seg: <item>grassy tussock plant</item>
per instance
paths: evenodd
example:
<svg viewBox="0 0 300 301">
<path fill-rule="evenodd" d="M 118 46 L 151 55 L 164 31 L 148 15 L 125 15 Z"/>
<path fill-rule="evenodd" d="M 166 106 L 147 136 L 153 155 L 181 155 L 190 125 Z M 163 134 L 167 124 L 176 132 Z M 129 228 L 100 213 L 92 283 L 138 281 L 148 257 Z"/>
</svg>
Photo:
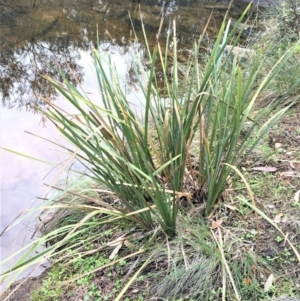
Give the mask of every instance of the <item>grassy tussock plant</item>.
<svg viewBox="0 0 300 301">
<path fill-rule="evenodd" d="M 11 270 L 1 275 L 6 276 L 15 271 L 19 271 L 44 258 L 55 257 L 56 262 L 66 260 L 69 251 L 81 250 L 82 244 L 81 236 L 85 237 L 84 243 L 93 245 L 105 225 L 122 225 L 115 235 L 119 237 L 128 232 L 143 228 L 151 244 L 158 231 L 162 231 L 169 237 L 174 237 L 177 233 L 177 218 L 180 211 L 180 201 L 184 198 L 190 202 L 201 202 L 203 215 L 209 215 L 226 188 L 232 166 L 237 166 L 244 161 L 269 129 L 287 109 L 277 110 L 279 101 L 270 103 L 253 117 L 252 109 L 261 92 L 270 84 L 294 52 L 297 46 L 287 50 L 263 78 L 259 70 L 265 65 L 259 52 L 246 67 L 241 68 L 236 57 L 231 62 L 223 55 L 226 45 L 237 45 L 239 37 L 238 27 L 247 11 L 243 15 L 230 32 L 230 21 L 224 21 L 206 63 L 199 63 L 202 36 L 194 46 L 191 58 L 184 64 L 177 62 L 177 40 L 175 23 L 168 31 L 166 46 L 162 51 L 159 42 L 153 52 L 149 49 L 146 38 L 146 52 L 151 62 L 150 67 L 145 67 L 144 60 L 139 53 L 132 52 L 133 65 L 132 69 L 141 94 L 140 101 L 142 115 L 136 113 L 126 97 L 118 71 L 111 60 L 99 50 L 94 50 L 94 64 L 98 80 L 100 93 L 99 102 L 93 102 L 66 79 L 61 83 L 48 79 L 56 88 L 76 109 L 78 113 L 71 116 L 54 104 L 49 104 L 53 107 L 45 113 L 74 147 L 59 145 L 79 160 L 88 170 L 88 176 L 114 197 L 102 200 L 98 194 L 90 204 L 64 203 L 54 203 L 49 209 L 78 210 L 80 220 L 70 224 L 63 224 L 53 231 L 48 232 L 38 241 L 27 246 L 27 253 Z M 39 245 L 50 241 L 54 242 L 49 248 L 29 259 Z M 143 252 L 144 239 L 140 239 L 139 244 L 127 257 L 134 257 Z M 156 75 L 156 68 L 158 64 L 162 66 L 163 86 Z M 90 252 L 83 252 L 81 257 L 109 246 L 109 243 Z M 68 190 L 60 193 L 61 197 L 70 194 Z M 250 126 L 245 127 L 245 123 L 250 121 Z M 117 239 L 113 234 L 111 239 Z"/>
<path fill-rule="evenodd" d="M 55 105 L 46 116 L 56 123 L 62 134 L 79 150 L 75 155 L 88 169 L 92 177 L 117 195 L 122 205 L 115 208 L 143 229 L 152 229 L 157 221 L 165 233 L 172 238 L 176 233 L 176 220 L 181 197 L 205 202 L 205 215 L 208 215 L 226 187 L 230 169 L 225 163 L 236 166 L 245 160 L 247 156 L 287 108 L 274 112 L 277 103 L 273 102 L 258 114 L 250 119 L 253 105 L 262 91 L 280 71 L 294 50 L 290 48 L 276 63 L 264 78 L 257 78 L 263 63 L 258 52 L 246 69 L 240 67 L 236 57 L 230 64 L 223 55 L 224 48 L 229 43 L 235 45 L 239 39 L 234 37 L 238 30 L 239 21 L 230 33 L 230 21 L 223 23 L 205 68 L 201 67 L 198 61 L 201 38 L 194 46 L 192 59 L 184 66 L 177 61 L 177 42 L 175 25 L 169 31 L 166 48 L 163 52 L 159 44 L 152 52 L 147 48 L 151 64 L 150 69 L 146 69 L 138 54 L 132 52 L 134 75 L 144 98 L 139 100 L 143 111 L 142 118 L 134 111 L 121 87 L 120 77 L 112 61 L 98 50 L 94 50 L 94 63 L 98 80 L 101 98 L 98 103 L 92 102 L 65 79 L 63 84 L 50 80 L 60 93 L 78 110 L 78 114 L 71 118 Z M 158 60 L 162 66 L 163 76 L 163 94 L 156 77 L 155 67 Z M 253 121 L 246 131 L 244 125 L 249 120 Z M 184 77 L 179 77 L 180 70 L 184 70 Z M 169 53 L 171 43 L 174 51 Z M 74 149 L 66 149 L 72 153 Z M 130 215 L 133 211 L 138 214 Z M 146 208 L 150 210 L 140 212 Z"/>
</svg>

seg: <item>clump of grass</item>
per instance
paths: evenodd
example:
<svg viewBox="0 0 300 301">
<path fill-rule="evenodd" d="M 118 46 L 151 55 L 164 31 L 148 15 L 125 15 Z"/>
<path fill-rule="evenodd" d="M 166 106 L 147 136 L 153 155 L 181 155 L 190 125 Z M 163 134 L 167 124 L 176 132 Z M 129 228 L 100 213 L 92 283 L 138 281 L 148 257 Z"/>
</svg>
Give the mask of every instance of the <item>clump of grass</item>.
<svg viewBox="0 0 300 301">
<path fill-rule="evenodd" d="M 54 203 L 49 210 L 59 209 L 60 217 L 39 240 L 28 246 L 28 252 L 10 271 L 3 273 L 3 277 L 39 261 L 44 257 L 55 258 L 55 262 L 71 260 L 70 252 L 78 251 L 80 255 L 76 259 L 113 247 L 115 253 L 110 262 L 88 272 L 92 273 L 119 262 L 115 257 L 121 247 L 126 248 L 124 258 L 134 258 L 150 249 L 154 242 L 164 242 L 181 235 L 179 215 L 186 215 L 186 209 L 181 203 L 200 204 L 198 211 L 201 217 L 210 215 L 227 186 L 232 166 L 239 166 L 258 144 L 271 127 L 289 107 L 278 109 L 281 99 L 274 100 L 257 114 L 252 114 L 253 107 L 262 92 L 280 72 L 298 46 L 288 49 L 268 71 L 265 76 L 261 77 L 264 62 L 260 53 L 253 57 L 248 68 L 241 68 L 236 56 L 231 63 L 223 54 L 227 44 L 235 45 L 239 42 L 238 27 L 246 12 L 230 31 L 230 21 L 224 20 L 207 62 L 203 68 L 198 61 L 202 37 L 194 45 L 192 58 L 184 65 L 177 61 L 177 41 L 175 24 L 169 29 L 165 50 L 158 44 L 153 51 L 146 45 L 145 54 L 132 52 L 133 63 L 132 69 L 141 93 L 139 99 L 143 116 L 137 114 L 128 100 L 116 67 L 113 62 L 98 49 L 94 49 L 94 63 L 100 91 L 98 103 L 93 102 L 62 75 L 63 83 L 47 78 L 76 110 L 76 114 L 70 115 L 50 102 L 51 109 L 45 113 L 72 145 L 70 146 L 57 145 L 63 148 L 84 165 L 88 171 L 87 176 L 98 184 L 107 197 L 103 199 L 98 191 L 92 196 L 81 190 L 80 197 L 88 201 L 78 203 L 78 195 L 66 190 L 51 200 L 71 196 L 71 201 Z M 192 277 L 196 286 L 200 266 L 209 273 L 217 269 L 206 254 L 187 258 L 183 250 L 179 262 L 185 264 L 185 270 L 181 266 L 169 279 L 172 284 L 177 277 L 181 282 Z M 223 264 L 223 285 L 221 295 L 225 298 L 227 290 L 225 271 L 226 269 L 238 300 L 238 295 L 226 262 L 221 239 L 217 242 L 219 253 L 218 263 Z M 171 295 L 167 293 L 171 288 L 168 283 L 163 287 L 156 287 L 165 295 L 176 297 L 182 290 L 180 283 L 172 288 Z M 155 248 L 151 256 L 141 264 L 139 269 L 128 282 L 128 286 L 137 277 L 160 248 Z M 50 247 L 29 259 L 28 255 L 44 242 L 50 242 Z M 158 61 L 162 68 L 163 88 L 158 80 L 155 72 Z M 145 67 L 143 55 L 147 55 L 151 62 L 149 69 Z M 188 289 L 191 299 L 198 295 L 191 285 Z M 115 230 L 109 238 L 105 238 L 105 230 Z M 206 242 L 202 238 L 201 243 L 205 250 Z M 122 289 L 116 300 L 125 293 Z M 194 222 L 199 225 L 199 217 Z M 206 252 L 212 247 L 209 243 Z M 249 120 L 250 126 L 244 127 Z"/>
<path fill-rule="evenodd" d="M 48 78 L 53 84 L 77 110 L 78 114 L 71 118 L 56 106 L 46 114 L 57 126 L 60 131 L 77 149 L 75 156 L 87 167 L 90 176 L 116 194 L 122 205 L 116 209 L 128 219 L 145 229 L 153 229 L 158 221 L 162 230 L 170 237 L 176 235 L 176 217 L 180 208 L 180 199 L 185 198 L 204 201 L 204 214 L 208 215 L 224 191 L 231 169 L 223 163 L 236 166 L 242 162 L 256 146 L 269 129 L 288 108 L 278 111 L 268 120 L 268 116 L 277 108 L 278 101 L 272 102 L 256 116 L 250 118 L 252 107 L 260 94 L 283 67 L 294 51 L 290 49 L 277 61 L 264 78 L 258 78 L 263 63 L 259 52 L 253 60 L 247 71 L 239 67 L 237 58 L 231 63 L 226 63 L 223 54 L 225 48 L 228 43 L 235 45 L 239 39 L 234 36 L 238 30 L 239 21 L 230 33 L 230 21 L 223 23 L 205 68 L 201 68 L 198 61 L 201 37 L 194 47 L 192 59 L 184 66 L 177 61 L 177 50 L 176 27 L 170 28 L 165 51 L 158 44 L 152 53 L 148 47 L 147 52 L 152 65 L 147 70 L 139 54 L 133 53 L 133 70 L 142 95 L 140 105 L 143 109 L 142 118 L 134 111 L 121 87 L 120 77 L 113 63 L 98 50 L 94 50 L 94 62 L 100 90 L 101 104 L 92 102 L 65 79 L 62 85 Z M 157 61 L 161 64 L 163 73 L 163 90 L 158 84 L 155 72 Z M 171 42 L 173 49 L 172 55 L 173 59 L 169 60 L 169 49 Z M 245 134 L 244 125 L 248 120 L 252 121 Z M 185 74 L 181 79 L 179 74 L 183 69 Z M 258 126 L 258 131 L 251 135 Z M 75 151 L 68 148 L 71 153 Z"/>
</svg>

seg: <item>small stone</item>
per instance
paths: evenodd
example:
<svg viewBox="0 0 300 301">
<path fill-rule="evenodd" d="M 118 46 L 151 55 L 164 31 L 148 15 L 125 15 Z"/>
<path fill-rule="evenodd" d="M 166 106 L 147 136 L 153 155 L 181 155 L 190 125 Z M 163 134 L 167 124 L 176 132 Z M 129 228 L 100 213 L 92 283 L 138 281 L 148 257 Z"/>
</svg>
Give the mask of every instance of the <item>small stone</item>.
<svg viewBox="0 0 300 301">
<path fill-rule="evenodd" d="M 274 147 L 275 145 L 275 149 L 280 149 L 282 147 L 282 143 L 275 143 Z"/>
</svg>

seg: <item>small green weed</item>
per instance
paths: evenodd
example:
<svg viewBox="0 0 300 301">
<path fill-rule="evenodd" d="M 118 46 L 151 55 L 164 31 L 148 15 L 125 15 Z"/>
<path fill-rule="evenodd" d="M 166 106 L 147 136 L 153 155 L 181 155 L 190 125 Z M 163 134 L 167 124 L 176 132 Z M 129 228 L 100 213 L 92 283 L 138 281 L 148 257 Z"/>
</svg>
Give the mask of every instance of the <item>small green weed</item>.
<svg viewBox="0 0 300 301">
<path fill-rule="evenodd" d="M 70 287 L 74 287 L 74 283 L 68 286 L 62 284 L 62 281 L 71 280 L 78 275 L 86 274 L 98 267 L 100 267 L 109 262 L 111 260 L 96 255 L 93 256 L 86 257 L 84 258 L 80 257 L 76 259 L 70 264 L 66 265 L 63 263 L 53 265 L 51 269 L 48 273 L 46 278 L 43 282 L 42 287 L 32 293 L 32 301 L 46 301 L 50 300 L 57 301 L 61 300 L 61 297 L 68 295 L 68 292 L 71 291 Z M 86 291 L 86 295 L 84 296 L 84 300 L 88 301 L 89 300 L 98 301 L 102 301 L 99 290 L 96 285 L 92 283 L 94 276 L 92 273 L 88 275 L 80 278 L 76 282 L 76 286 L 80 286 L 84 287 Z"/>
<path fill-rule="evenodd" d="M 62 264 L 58 264 L 53 266 L 52 267 L 50 271 L 49 271 L 45 280 L 43 281 L 42 286 L 39 290 L 34 291 L 31 296 L 32 300 L 33 301 L 46 301 L 51 300 L 56 301 L 60 301 L 60 297 L 64 294 L 65 290 L 61 284 L 60 285 L 60 281 L 67 280 L 70 274 L 70 271 Z"/>
</svg>

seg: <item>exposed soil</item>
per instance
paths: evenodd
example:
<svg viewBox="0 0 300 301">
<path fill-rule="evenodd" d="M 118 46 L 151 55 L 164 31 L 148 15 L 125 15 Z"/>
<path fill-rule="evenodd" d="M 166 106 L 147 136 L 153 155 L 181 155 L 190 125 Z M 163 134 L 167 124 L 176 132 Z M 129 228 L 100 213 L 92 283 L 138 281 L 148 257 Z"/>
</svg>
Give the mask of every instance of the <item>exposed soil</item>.
<svg viewBox="0 0 300 301">
<path fill-rule="evenodd" d="M 6 291 L 3 295 L 0 296 L 0 301 L 8 300 L 9 301 L 31 301 L 31 293 L 35 290 L 41 287 L 43 279 L 47 276 L 47 270 L 46 270 L 39 276 L 35 277 L 23 278 L 15 282 L 15 283 L 11 285 L 10 289 Z"/>
</svg>

